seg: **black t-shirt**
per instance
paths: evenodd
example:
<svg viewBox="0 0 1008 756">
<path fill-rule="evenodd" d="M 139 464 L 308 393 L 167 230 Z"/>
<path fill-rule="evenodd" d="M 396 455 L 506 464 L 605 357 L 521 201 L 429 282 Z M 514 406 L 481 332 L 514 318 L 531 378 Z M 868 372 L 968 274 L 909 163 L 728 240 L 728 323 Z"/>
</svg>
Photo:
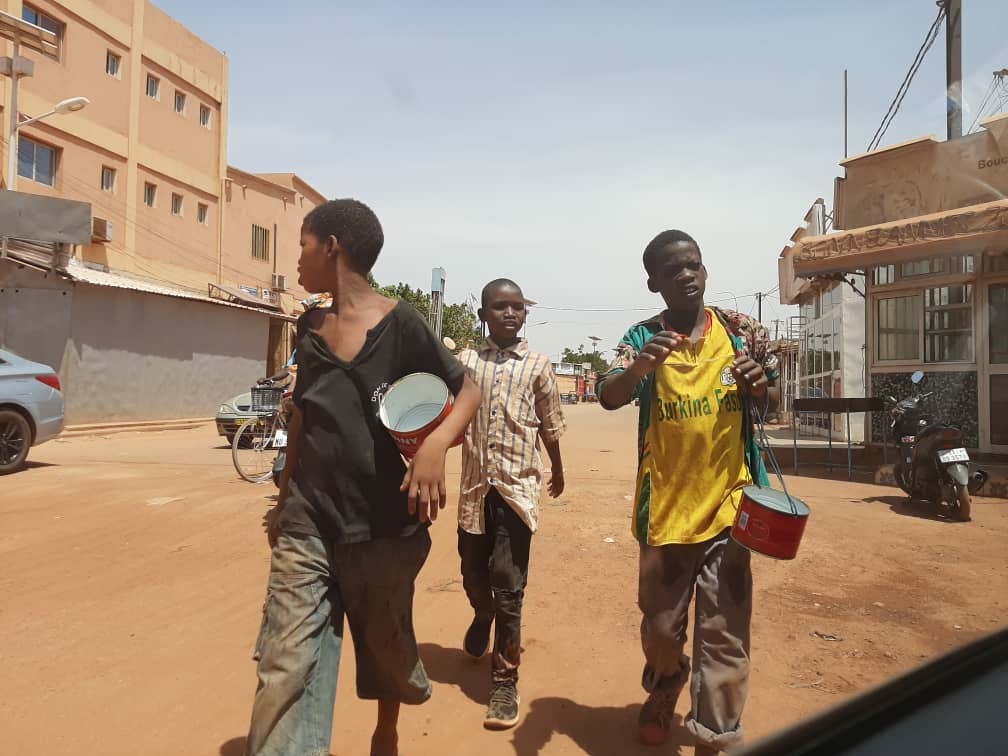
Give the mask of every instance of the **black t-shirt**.
<svg viewBox="0 0 1008 756">
<path fill-rule="evenodd" d="M 407 495 L 399 490 L 406 468 L 395 443 L 378 418 L 379 400 L 393 382 L 411 373 L 426 372 L 439 376 L 455 395 L 463 387 L 464 367 L 442 344 L 412 305 L 401 301 L 368 334 L 360 353 L 349 363 L 334 356 L 323 338 L 308 327 L 305 313 L 297 323 L 298 373 L 293 400 L 303 413 L 303 429 L 297 441 L 297 463 L 289 483 L 288 494 L 280 518 L 280 526 L 285 532 L 320 536 L 338 543 L 352 543 L 387 537 L 408 537 L 421 526 L 416 515 L 409 515 Z"/>
</svg>

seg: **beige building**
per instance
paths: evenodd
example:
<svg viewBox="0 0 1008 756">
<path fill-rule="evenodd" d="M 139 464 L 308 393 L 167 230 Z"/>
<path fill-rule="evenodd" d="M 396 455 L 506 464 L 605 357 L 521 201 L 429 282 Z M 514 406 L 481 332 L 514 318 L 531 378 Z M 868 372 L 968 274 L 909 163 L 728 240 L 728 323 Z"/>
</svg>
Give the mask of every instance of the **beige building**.
<svg viewBox="0 0 1008 756">
<path fill-rule="evenodd" d="M 92 333 L 107 333 L 109 355 L 117 350 L 109 318 L 115 298 L 128 298 L 130 317 L 157 324 L 158 338 L 139 351 L 136 338 L 122 351 L 135 369 L 138 355 L 183 385 L 198 385 L 202 379 L 192 375 L 198 364 L 185 342 L 187 334 L 159 322 L 183 305 L 200 310 L 207 345 L 242 344 L 242 352 L 220 379 L 208 382 L 194 398 L 170 397 L 161 409 L 133 406 L 90 408 L 68 402 L 68 422 L 155 417 L 203 416 L 287 359 L 290 349 L 290 323 L 304 294 L 296 285 L 300 221 L 325 198 L 295 174 L 254 174 L 227 165 L 228 61 L 226 56 L 145 0 L 0 0 L 0 10 L 55 33 L 59 47 L 51 56 L 23 49 L 20 54 L 34 62 L 33 75 L 19 79 L 18 108 L 20 121 L 51 111 L 55 103 L 70 97 L 87 97 L 91 103 L 82 110 L 31 123 L 18 130 L 16 191 L 89 202 L 94 220 L 91 244 L 74 247 L 70 263 L 57 280 L 23 265 L 0 263 L 0 342 L 44 353 L 61 370 L 70 352 L 86 352 L 68 330 L 66 343 L 33 347 L 28 325 L 42 301 L 74 294 L 79 303 L 57 317 L 91 317 L 107 322 Z M 0 75 L 0 124 L 8 124 L 11 105 L 11 79 Z M 141 353 L 159 348 L 178 357 Z M 0 164 L 6 166 L 8 157 L 5 139 Z M 100 296 L 83 290 L 102 286 Z M 221 340 L 211 334 L 221 328 Z M 236 335 L 229 343 L 224 332 Z"/>
<path fill-rule="evenodd" d="M 837 181 L 833 233 L 801 237 L 781 254 L 781 297 L 800 297 L 809 279 L 820 281 L 837 274 L 863 272 L 866 278 L 865 347 L 868 395 L 901 397 L 911 393 L 910 374 L 919 369 L 927 375 L 924 390 L 935 392 L 935 407 L 947 421 L 963 428 L 968 446 L 987 452 L 1008 453 L 1008 141 L 1008 114 L 983 121 L 979 132 L 944 143 L 927 136 L 843 161 L 846 176 Z"/>
</svg>

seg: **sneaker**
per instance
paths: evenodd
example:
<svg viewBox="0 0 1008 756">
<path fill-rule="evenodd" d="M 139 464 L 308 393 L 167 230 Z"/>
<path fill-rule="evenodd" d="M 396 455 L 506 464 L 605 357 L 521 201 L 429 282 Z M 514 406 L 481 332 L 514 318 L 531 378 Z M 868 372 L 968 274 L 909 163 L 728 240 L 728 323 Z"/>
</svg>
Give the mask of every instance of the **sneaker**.
<svg viewBox="0 0 1008 756">
<path fill-rule="evenodd" d="M 508 729 L 516 725 L 519 719 L 519 707 L 520 699 L 515 682 L 510 681 L 495 683 L 491 694 L 489 706 L 484 725 L 486 729 L 495 730 L 503 730 Z"/>
<path fill-rule="evenodd" d="M 491 629 L 493 621 L 492 619 L 481 619 L 477 617 L 473 620 L 464 637 L 463 648 L 467 654 L 476 659 L 481 658 L 487 651 L 489 647 Z"/>
<path fill-rule="evenodd" d="M 673 718 L 677 701 L 683 686 L 661 684 L 649 696 L 641 708 L 638 719 L 639 739 L 645 746 L 660 746 L 665 743 Z"/>
</svg>

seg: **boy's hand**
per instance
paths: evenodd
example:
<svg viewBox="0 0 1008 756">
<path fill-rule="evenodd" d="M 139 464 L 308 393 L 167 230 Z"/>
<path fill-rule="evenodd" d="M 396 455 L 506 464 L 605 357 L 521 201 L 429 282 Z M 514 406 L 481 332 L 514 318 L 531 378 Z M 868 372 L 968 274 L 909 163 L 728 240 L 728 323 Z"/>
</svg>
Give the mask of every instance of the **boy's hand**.
<svg viewBox="0 0 1008 756">
<path fill-rule="evenodd" d="M 564 472 L 562 468 L 553 468 L 550 479 L 548 483 L 548 489 L 549 493 L 552 498 L 557 498 L 563 493 L 565 486 Z"/>
<path fill-rule="evenodd" d="M 735 360 L 732 369 L 740 393 L 761 399 L 766 394 L 769 383 L 762 366 L 746 354 L 741 354 Z"/>
<path fill-rule="evenodd" d="M 421 445 L 416 454 L 410 462 L 400 490 L 408 493 L 408 510 L 410 514 L 419 513 L 419 520 L 423 522 L 436 520 L 439 510 L 446 506 L 445 463 L 446 446 L 428 437 Z"/>
<path fill-rule="evenodd" d="M 652 337 L 644 346 L 629 370 L 639 379 L 646 377 L 665 361 L 669 354 L 680 346 L 683 341 L 682 335 L 671 331 L 661 331 Z"/>
<path fill-rule="evenodd" d="M 271 549 L 275 547 L 280 533 L 279 522 L 280 506 L 275 506 L 268 509 L 264 515 L 263 520 L 263 524 L 267 537 L 269 545 Z"/>
</svg>

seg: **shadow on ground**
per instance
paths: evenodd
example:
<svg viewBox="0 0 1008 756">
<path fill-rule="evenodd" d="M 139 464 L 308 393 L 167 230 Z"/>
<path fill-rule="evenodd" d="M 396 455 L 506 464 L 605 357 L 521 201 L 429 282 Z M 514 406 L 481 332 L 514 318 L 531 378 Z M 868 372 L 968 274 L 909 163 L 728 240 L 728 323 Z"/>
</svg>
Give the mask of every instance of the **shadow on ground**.
<svg viewBox="0 0 1008 756">
<path fill-rule="evenodd" d="M 902 516 L 939 522 L 964 524 L 947 514 L 937 505 L 927 502 L 916 501 L 911 505 L 907 496 L 903 495 L 894 495 L 892 496 L 878 496 L 862 499 L 866 503 L 880 503 L 888 505 L 891 511 Z"/>
<path fill-rule="evenodd" d="M 523 714 L 523 719 L 513 733 L 512 742 L 517 756 L 537 756 L 556 735 L 565 736 L 577 744 L 581 751 L 596 756 L 629 756 L 637 754 L 692 754 L 693 739 L 682 727 L 681 717 L 676 715 L 665 747 L 658 749 L 641 746 L 636 739 L 636 722 L 640 704 L 594 707 L 580 704 L 565 698 L 550 697 L 531 700 Z"/>
<path fill-rule="evenodd" d="M 27 460 L 22 467 L 20 471 L 25 471 L 35 469 L 40 469 L 59 466 L 54 463 L 42 462 Z"/>
<path fill-rule="evenodd" d="M 629 756 L 639 754 L 655 754 L 657 749 L 640 746 L 636 740 L 636 724 L 640 703 L 617 706 L 591 707 L 561 697 L 546 697 L 522 704 L 522 721 L 512 733 L 512 744 L 517 756 L 537 756 L 556 735 L 567 737 L 577 744 L 581 751 L 596 756 Z M 419 645 L 421 658 L 432 682 L 458 687 L 472 702 L 487 706 L 490 690 L 490 674 L 489 655 L 476 662 L 461 650 L 428 643 Z M 682 728 L 681 718 L 676 715 L 666 748 L 658 750 L 665 755 L 689 752 L 682 749 L 692 745 L 692 739 Z"/>
<path fill-rule="evenodd" d="M 442 647 L 437 644 L 425 643 L 418 646 L 421 659 L 431 680 L 436 683 L 456 686 L 472 701 L 482 706 L 488 706 L 491 683 L 489 655 L 480 660 L 474 660 L 460 649 Z"/>
</svg>

